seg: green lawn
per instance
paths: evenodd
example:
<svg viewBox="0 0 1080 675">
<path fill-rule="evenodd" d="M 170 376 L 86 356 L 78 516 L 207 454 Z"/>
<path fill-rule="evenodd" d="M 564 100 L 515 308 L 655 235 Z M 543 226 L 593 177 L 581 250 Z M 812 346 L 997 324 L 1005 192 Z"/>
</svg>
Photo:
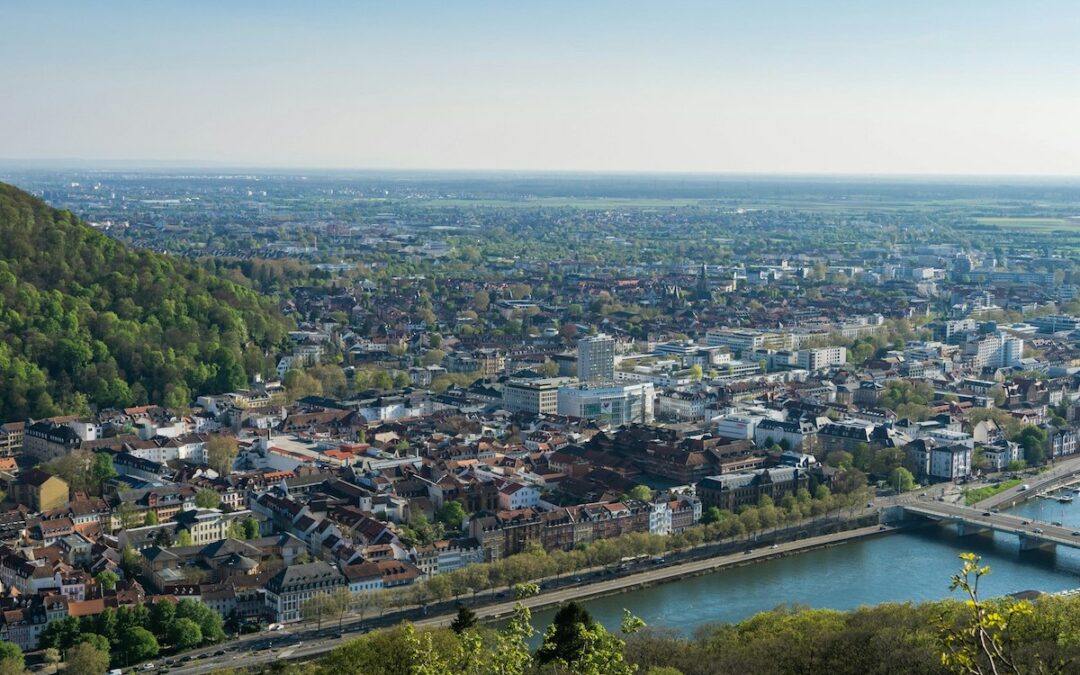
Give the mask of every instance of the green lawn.
<svg viewBox="0 0 1080 675">
<path fill-rule="evenodd" d="M 1021 484 L 1023 479 L 1013 479 L 996 484 L 980 488 L 967 490 L 963 492 L 965 499 L 965 504 L 969 506 L 981 501 L 989 498 L 999 493 Z"/>
</svg>

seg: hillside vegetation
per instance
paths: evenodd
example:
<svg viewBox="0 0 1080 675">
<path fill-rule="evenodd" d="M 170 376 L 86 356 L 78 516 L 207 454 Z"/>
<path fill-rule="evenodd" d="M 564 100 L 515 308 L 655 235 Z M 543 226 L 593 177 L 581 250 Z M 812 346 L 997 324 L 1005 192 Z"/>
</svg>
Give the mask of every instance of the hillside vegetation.
<svg viewBox="0 0 1080 675">
<path fill-rule="evenodd" d="M 955 599 L 921 604 L 885 604 L 848 611 L 784 607 L 760 613 L 738 623 L 703 626 L 690 639 L 662 629 L 647 628 L 626 633 L 608 633 L 585 614 L 577 630 L 557 630 L 558 619 L 545 633 L 544 648 L 530 653 L 524 637 L 513 635 L 514 621 L 501 631 L 478 627 L 473 637 L 443 628 L 416 631 L 407 624 L 372 632 L 346 643 L 315 662 L 296 664 L 279 663 L 259 671 L 267 675 L 455 675 L 460 673 L 538 675 L 943 675 L 954 673 L 1034 673 L 1065 675 L 1076 672 L 1080 657 L 1080 599 L 1073 597 L 1043 597 L 1032 603 L 1005 599 L 979 603 L 981 620 L 971 605 Z M 240 671 L 226 670 L 221 675 L 240 675 Z"/>
<path fill-rule="evenodd" d="M 128 247 L 87 226 L 69 212 L 53 209 L 38 199 L 11 186 L 0 183 L 0 421 L 84 411 L 91 401 L 102 407 L 154 403 L 184 405 L 199 392 L 221 392 L 243 385 L 252 374 L 270 369 L 268 354 L 284 339 L 288 326 L 273 302 L 251 290 L 207 273 L 188 261 Z"/>
</svg>

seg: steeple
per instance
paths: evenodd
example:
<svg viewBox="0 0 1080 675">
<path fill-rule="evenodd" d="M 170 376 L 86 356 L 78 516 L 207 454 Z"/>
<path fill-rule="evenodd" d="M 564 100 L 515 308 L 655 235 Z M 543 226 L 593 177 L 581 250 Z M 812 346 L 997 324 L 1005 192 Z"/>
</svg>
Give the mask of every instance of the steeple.
<svg viewBox="0 0 1080 675">
<path fill-rule="evenodd" d="M 711 294 L 708 283 L 707 276 L 707 266 L 703 262 L 700 268 L 695 296 L 695 299 L 700 300 L 707 300 L 711 299 Z"/>
</svg>

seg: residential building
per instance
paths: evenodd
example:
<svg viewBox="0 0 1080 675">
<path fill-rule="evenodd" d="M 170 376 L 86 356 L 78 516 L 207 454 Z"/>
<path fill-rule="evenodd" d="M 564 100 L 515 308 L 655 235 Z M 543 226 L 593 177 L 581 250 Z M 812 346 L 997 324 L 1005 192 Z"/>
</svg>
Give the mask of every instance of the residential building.
<svg viewBox="0 0 1080 675">
<path fill-rule="evenodd" d="M 38 469 L 31 469 L 21 473 L 17 479 L 11 484 L 10 493 L 10 499 L 17 504 L 23 504 L 35 512 L 41 512 L 59 508 L 65 505 L 69 499 L 69 486 L 67 482 L 58 477 Z"/>
<path fill-rule="evenodd" d="M 507 482 L 499 487 L 499 508 L 506 510 L 514 510 L 539 506 L 540 491 L 536 486 L 515 482 Z"/>
<path fill-rule="evenodd" d="M 0 424 L 0 458 L 5 458 L 14 457 L 20 454 L 23 448 L 23 442 L 26 424 L 23 422 L 8 422 L 10 423 Z"/>
<path fill-rule="evenodd" d="M 811 371 L 822 370 L 837 365 L 842 365 L 846 363 L 847 350 L 844 346 L 804 349 L 795 352 L 795 365 L 799 368 Z"/>
<path fill-rule="evenodd" d="M 349 591 L 354 594 L 359 593 L 376 592 L 383 589 L 383 577 L 382 572 L 378 564 L 373 562 L 363 562 L 345 566 L 340 569 L 347 582 Z"/>
<path fill-rule="evenodd" d="M 964 344 L 964 355 L 971 363 L 972 367 L 979 369 L 988 368 L 1011 368 L 1019 364 L 1023 357 L 1024 343 L 1022 339 L 1001 331 L 997 331 L 984 337 L 971 339 Z"/>
<path fill-rule="evenodd" d="M 82 440 L 74 430 L 68 426 L 47 421 L 40 421 L 26 427 L 23 439 L 23 453 L 42 463 L 48 462 L 66 455 L 80 446 Z"/>
<path fill-rule="evenodd" d="M 594 383 L 599 382 L 604 383 L 614 381 L 614 363 L 615 341 L 613 337 L 603 334 L 588 336 L 580 339 L 577 344 L 577 358 L 578 379 L 584 382 Z"/>
</svg>

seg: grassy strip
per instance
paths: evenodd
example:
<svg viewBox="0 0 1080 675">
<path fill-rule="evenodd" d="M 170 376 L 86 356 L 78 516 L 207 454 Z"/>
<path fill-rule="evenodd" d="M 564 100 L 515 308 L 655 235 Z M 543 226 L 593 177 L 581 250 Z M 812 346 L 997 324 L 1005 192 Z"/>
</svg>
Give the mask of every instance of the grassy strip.
<svg viewBox="0 0 1080 675">
<path fill-rule="evenodd" d="M 965 504 L 969 506 L 981 501 L 989 498 L 999 493 L 1021 484 L 1023 480 L 1018 478 L 1001 482 L 997 484 L 975 489 L 964 490 Z"/>
</svg>

